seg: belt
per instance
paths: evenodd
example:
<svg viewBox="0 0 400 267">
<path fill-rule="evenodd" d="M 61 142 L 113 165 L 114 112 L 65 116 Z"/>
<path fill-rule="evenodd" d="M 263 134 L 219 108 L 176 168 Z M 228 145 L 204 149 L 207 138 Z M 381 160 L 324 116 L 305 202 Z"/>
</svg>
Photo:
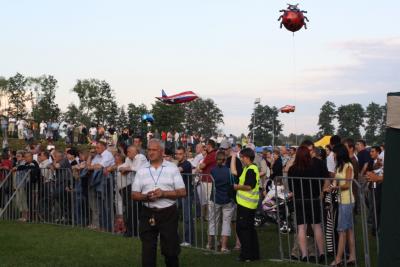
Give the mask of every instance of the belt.
<svg viewBox="0 0 400 267">
<path fill-rule="evenodd" d="M 153 207 L 151 208 L 144 205 L 143 207 L 148 210 L 152 211 L 153 212 L 157 212 L 155 213 L 166 211 L 172 209 L 176 209 L 176 205 L 175 204 L 168 207 L 164 208 L 159 208 Z"/>
</svg>

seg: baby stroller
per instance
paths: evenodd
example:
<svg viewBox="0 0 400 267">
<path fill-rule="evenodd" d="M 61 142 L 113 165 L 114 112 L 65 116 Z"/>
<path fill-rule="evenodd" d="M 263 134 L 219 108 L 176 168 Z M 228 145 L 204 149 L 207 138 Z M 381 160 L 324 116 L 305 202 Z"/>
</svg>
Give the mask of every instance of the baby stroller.
<svg viewBox="0 0 400 267">
<path fill-rule="evenodd" d="M 294 230 L 292 217 L 291 215 L 293 211 L 293 205 L 291 197 L 285 191 L 283 185 L 278 185 L 276 186 L 272 183 L 267 194 L 262 202 L 262 211 L 257 211 L 255 218 L 255 226 L 259 227 L 263 225 L 268 222 L 269 223 L 278 224 L 279 226 L 280 232 L 284 234 L 292 232 Z"/>
</svg>

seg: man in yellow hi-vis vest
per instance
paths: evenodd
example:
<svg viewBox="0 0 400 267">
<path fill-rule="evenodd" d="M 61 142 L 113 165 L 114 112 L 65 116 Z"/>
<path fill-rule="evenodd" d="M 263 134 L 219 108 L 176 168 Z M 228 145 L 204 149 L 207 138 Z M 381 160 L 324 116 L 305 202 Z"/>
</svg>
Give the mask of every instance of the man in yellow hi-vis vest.
<svg viewBox="0 0 400 267">
<path fill-rule="evenodd" d="M 259 246 L 257 234 L 254 223 L 255 212 L 257 208 L 259 199 L 259 189 L 260 177 L 258 167 L 253 163 L 255 156 L 255 152 L 249 148 L 245 148 L 240 153 L 240 157 L 243 163 L 244 167 L 243 171 L 239 179 L 239 184 L 235 184 L 234 188 L 237 192 L 236 196 L 237 208 L 237 221 L 236 231 L 241 244 L 241 252 L 238 260 L 247 262 L 259 260 Z M 236 164 L 231 164 L 231 170 L 232 174 L 237 176 Z"/>
</svg>

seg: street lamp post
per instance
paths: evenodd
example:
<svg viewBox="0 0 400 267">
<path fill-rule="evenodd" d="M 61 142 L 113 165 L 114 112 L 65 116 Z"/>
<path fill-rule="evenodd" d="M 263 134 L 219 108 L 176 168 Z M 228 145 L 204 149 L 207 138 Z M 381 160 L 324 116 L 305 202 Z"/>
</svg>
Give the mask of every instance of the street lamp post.
<svg viewBox="0 0 400 267">
<path fill-rule="evenodd" d="M 260 98 L 256 98 L 254 102 L 254 118 L 252 130 L 252 143 L 255 144 L 255 136 L 256 120 L 256 111 L 257 105 L 259 105 L 261 101 L 261 99 Z"/>
</svg>

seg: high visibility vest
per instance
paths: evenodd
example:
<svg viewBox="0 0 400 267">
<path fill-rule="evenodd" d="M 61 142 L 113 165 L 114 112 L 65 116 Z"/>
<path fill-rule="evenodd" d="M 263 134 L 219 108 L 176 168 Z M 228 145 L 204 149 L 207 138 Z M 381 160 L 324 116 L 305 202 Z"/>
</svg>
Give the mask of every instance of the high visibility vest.
<svg viewBox="0 0 400 267">
<path fill-rule="evenodd" d="M 259 199 L 259 185 L 260 177 L 258 168 L 256 165 L 252 164 L 252 165 L 245 167 L 239 179 L 239 185 L 244 185 L 248 169 L 249 170 L 253 170 L 256 174 L 256 183 L 255 187 L 251 190 L 250 191 L 238 190 L 236 196 L 236 197 L 237 204 L 250 209 L 256 209 L 258 205 Z"/>
</svg>

